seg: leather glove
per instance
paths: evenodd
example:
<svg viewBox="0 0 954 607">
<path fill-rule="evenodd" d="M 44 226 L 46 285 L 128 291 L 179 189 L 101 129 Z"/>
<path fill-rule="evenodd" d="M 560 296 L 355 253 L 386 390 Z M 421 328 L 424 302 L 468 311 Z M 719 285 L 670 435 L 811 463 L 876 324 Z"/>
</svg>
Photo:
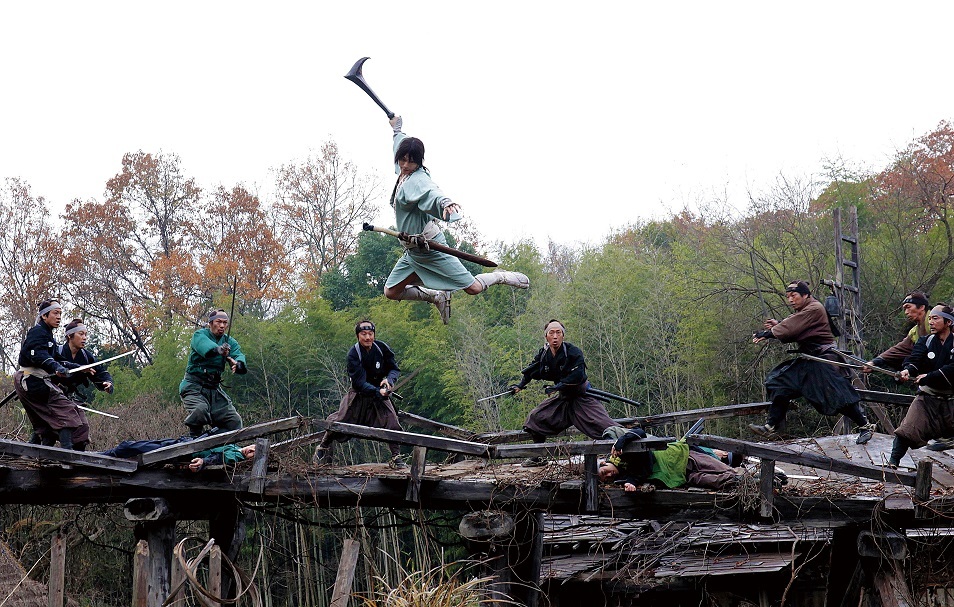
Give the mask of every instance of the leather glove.
<svg viewBox="0 0 954 607">
<path fill-rule="evenodd" d="M 515 384 L 510 386 L 509 385 L 508 389 L 511 393 L 515 393 L 524 388 L 519 385 Z"/>
<path fill-rule="evenodd" d="M 230 346 L 228 343 L 220 345 L 213 349 L 218 354 L 224 356 L 228 356 L 230 353 Z"/>
<path fill-rule="evenodd" d="M 402 132 L 403 124 L 403 120 L 400 115 L 396 115 L 389 120 L 390 124 L 395 135 Z"/>
<path fill-rule="evenodd" d="M 753 334 L 753 338 L 768 338 L 770 339 L 775 337 L 771 330 L 761 330 Z"/>
<path fill-rule="evenodd" d="M 238 360 L 240 361 L 236 361 L 236 365 L 235 374 L 247 374 L 248 370 L 245 362 Z"/>
</svg>

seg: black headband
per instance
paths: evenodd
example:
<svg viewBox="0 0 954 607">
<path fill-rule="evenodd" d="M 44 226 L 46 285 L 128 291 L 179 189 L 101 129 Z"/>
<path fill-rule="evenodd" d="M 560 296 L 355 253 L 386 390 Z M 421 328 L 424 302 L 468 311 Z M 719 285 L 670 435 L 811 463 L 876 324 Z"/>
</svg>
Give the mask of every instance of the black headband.
<svg viewBox="0 0 954 607">
<path fill-rule="evenodd" d="M 356 335 L 363 331 L 368 331 L 375 332 L 375 327 L 373 323 L 369 321 L 363 321 L 356 324 L 355 331 Z"/>
<path fill-rule="evenodd" d="M 916 296 L 908 295 L 902 302 L 902 306 L 905 304 L 912 304 L 918 306 L 926 307 L 930 304 L 926 298 L 920 296 Z"/>
<path fill-rule="evenodd" d="M 805 296 L 810 295 L 810 290 L 806 284 L 802 282 L 797 282 L 799 283 L 794 283 L 786 287 L 785 292 L 793 292 L 798 293 Z"/>
</svg>

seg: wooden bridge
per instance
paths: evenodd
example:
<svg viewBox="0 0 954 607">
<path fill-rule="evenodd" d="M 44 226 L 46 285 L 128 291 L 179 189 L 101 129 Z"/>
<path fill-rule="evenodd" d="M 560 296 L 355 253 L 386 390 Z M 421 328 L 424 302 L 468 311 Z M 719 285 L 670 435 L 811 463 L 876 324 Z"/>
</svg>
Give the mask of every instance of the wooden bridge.
<svg viewBox="0 0 954 607">
<path fill-rule="evenodd" d="M 514 536 L 530 539 L 511 543 L 506 559 L 497 559 L 492 571 L 501 581 L 496 591 L 514 596 L 527 605 L 538 605 L 540 585 L 572 579 L 582 571 L 566 562 L 555 576 L 543 555 L 545 516 L 596 517 L 601 520 L 662 521 L 684 525 L 722 525 L 757 524 L 768 530 L 799 528 L 816 541 L 831 541 L 831 529 L 855 529 L 852 539 L 862 536 L 874 517 L 899 530 L 947 527 L 954 508 L 954 458 L 945 453 L 911 450 L 898 471 L 881 466 L 890 448 L 891 437 L 879 434 L 865 446 L 854 445 L 853 436 L 833 436 L 767 444 L 706 435 L 686 436 L 689 444 L 741 452 L 760 473 L 760 480 L 743 484 L 743 489 L 724 493 L 696 490 L 659 490 L 646 494 L 632 494 L 598 483 L 596 458 L 609 452 L 612 441 L 556 442 L 540 444 L 514 444 L 528 438 L 522 431 L 475 435 L 466 430 L 402 412 L 402 423 L 430 434 L 384 430 L 294 417 L 269 422 L 143 453 L 136 461 L 0 440 L 0 503 L 50 504 L 124 503 L 128 519 L 136 522 L 143 548 L 134 605 L 160 606 L 184 575 L 173 553 L 175 519 L 206 519 L 223 553 L 234 558 L 244 536 L 238 504 L 298 502 L 320 507 L 382 506 L 396 508 L 457 510 L 472 514 L 487 512 L 521 513 Z M 293 468 L 283 464 L 283 453 L 314 443 L 328 430 L 345 435 L 400 444 L 414 448 L 409 470 L 394 471 L 382 463 L 320 468 L 300 461 Z M 255 440 L 257 447 L 254 459 L 229 470 L 221 468 L 192 473 L 174 465 L 202 449 Z M 650 428 L 719 417 L 762 414 L 768 403 L 751 403 L 624 420 Z M 794 561 L 774 554 L 738 572 L 776 571 Z M 662 437 L 629 443 L 627 452 L 664 448 L 673 439 Z M 552 460 L 545 468 L 523 468 L 513 460 L 542 455 Z M 351 585 L 347 567 L 340 571 L 336 594 L 346 600 Z M 771 485 L 775 469 L 784 469 L 791 481 L 780 491 Z M 611 569 L 607 562 L 588 555 L 581 570 Z M 446 462 L 427 462 L 428 450 L 452 455 Z M 892 604 L 894 590 L 882 590 L 883 604 Z M 897 570 L 878 566 L 881 575 L 898 576 Z M 703 559 L 695 564 L 700 572 L 713 565 Z M 670 571 L 675 564 L 660 560 L 660 571 Z M 52 468 L 39 462 L 55 461 L 66 467 Z M 890 580 L 876 588 L 891 588 Z"/>
</svg>

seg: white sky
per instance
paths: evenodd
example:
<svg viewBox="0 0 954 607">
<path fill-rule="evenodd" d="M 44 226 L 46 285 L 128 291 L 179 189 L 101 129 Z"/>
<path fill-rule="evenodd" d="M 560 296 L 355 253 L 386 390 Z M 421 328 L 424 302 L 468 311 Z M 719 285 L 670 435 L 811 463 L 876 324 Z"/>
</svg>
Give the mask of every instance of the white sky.
<svg viewBox="0 0 954 607">
<path fill-rule="evenodd" d="M 0 177 L 22 177 L 58 214 L 70 199 L 101 199 L 106 181 L 120 171 L 122 154 L 137 151 L 178 153 L 186 172 L 207 189 L 241 182 L 268 199 L 275 167 L 305 158 L 330 137 L 363 170 L 376 173 L 382 184 L 379 223 L 393 222 L 384 198 L 393 183 L 389 127 L 383 112 L 343 75 L 359 57 L 370 56 L 363 75 L 386 104 L 405 118 L 405 132 L 423 139 L 433 177 L 488 239 L 533 238 L 537 244 L 597 242 L 614 228 L 729 191 L 735 206 L 745 207 L 744 189 L 767 189 L 779 173 L 801 177 L 820 169 L 823 158 L 841 156 L 856 165 L 881 169 L 896 150 L 954 115 L 950 59 L 952 3 L 941 2 L 497 2 L 192 2 L 7 2 L 0 4 L 0 121 Z"/>
</svg>

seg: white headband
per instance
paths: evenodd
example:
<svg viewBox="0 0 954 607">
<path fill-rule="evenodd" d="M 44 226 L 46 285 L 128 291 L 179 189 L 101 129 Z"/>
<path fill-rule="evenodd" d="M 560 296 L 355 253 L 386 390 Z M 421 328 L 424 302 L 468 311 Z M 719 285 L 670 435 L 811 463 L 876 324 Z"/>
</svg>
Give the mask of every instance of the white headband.
<svg viewBox="0 0 954 607">
<path fill-rule="evenodd" d="M 70 329 L 65 332 L 65 336 L 69 336 L 80 331 L 87 331 L 87 326 L 81 323 Z"/>
<path fill-rule="evenodd" d="M 47 307 L 42 309 L 38 312 L 38 316 L 41 317 L 46 314 L 54 310 L 58 309 L 62 309 L 61 304 L 57 302 L 53 302 Z"/>
<path fill-rule="evenodd" d="M 228 314 L 221 310 L 214 313 L 209 316 L 209 321 L 210 323 L 215 320 L 221 319 L 228 320 L 229 318 Z"/>
</svg>

